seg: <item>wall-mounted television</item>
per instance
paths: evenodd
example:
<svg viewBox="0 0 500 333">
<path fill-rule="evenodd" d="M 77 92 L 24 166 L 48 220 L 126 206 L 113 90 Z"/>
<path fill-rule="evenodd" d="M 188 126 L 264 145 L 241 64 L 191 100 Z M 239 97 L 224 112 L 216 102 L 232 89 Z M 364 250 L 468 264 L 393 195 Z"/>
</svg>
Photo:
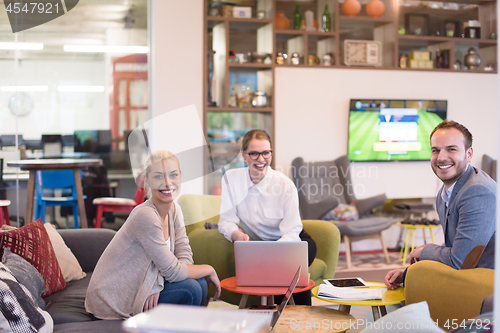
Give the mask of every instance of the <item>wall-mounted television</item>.
<svg viewBox="0 0 500 333">
<path fill-rule="evenodd" d="M 434 127 L 447 118 L 447 100 L 400 100 L 378 99 L 351 99 L 349 109 L 348 150 L 348 156 L 351 161 L 409 161 L 430 160 L 431 152 L 429 137 Z"/>
</svg>

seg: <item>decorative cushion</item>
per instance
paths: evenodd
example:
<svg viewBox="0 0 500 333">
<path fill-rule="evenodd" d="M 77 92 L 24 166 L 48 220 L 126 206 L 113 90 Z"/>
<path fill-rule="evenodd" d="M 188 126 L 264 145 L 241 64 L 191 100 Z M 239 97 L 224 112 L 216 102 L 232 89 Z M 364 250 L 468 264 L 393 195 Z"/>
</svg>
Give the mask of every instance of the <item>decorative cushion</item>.
<svg viewBox="0 0 500 333">
<path fill-rule="evenodd" d="M 347 204 L 341 203 L 325 215 L 324 220 L 347 221 L 359 220 L 359 215 L 357 210 L 354 204 Z"/>
<path fill-rule="evenodd" d="M 10 326 L 8 321 L 4 316 L 2 312 L 0 312 L 0 332 L 5 333 L 13 333 L 13 332 Z"/>
<path fill-rule="evenodd" d="M 45 306 L 45 301 L 41 298 L 41 294 L 45 291 L 45 284 L 43 279 L 39 272 L 23 258 L 13 253 L 6 247 L 2 259 L 2 263 L 7 267 L 18 281 L 27 288 L 32 298 L 39 307 L 43 309 Z"/>
<path fill-rule="evenodd" d="M 65 281 L 68 282 L 74 280 L 78 280 L 83 278 L 86 276 L 76 258 L 69 248 L 66 245 L 63 239 L 57 231 L 54 226 L 49 223 L 45 223 L 44 225 L 49 237 L 53 247 L 59 265 Z"/>
<path fill-rule="evenodd" d="M 5 265 L 0 263 L 0 311 L 5 319 L 9 322 L 10 327 L 13 332 L 35 332 L 46 333 L 53 332 L 53 321 L 49 314 L 36 306 L 29 295 L 29 291 L 21 284 L 17 281 L 10 270 Z"/>
<path fill-rule="evenodd" d="M 17 227 L 11 226 L 5 224 L 3 225 L 2 225 L 0 229 L 3 231 L 8 231 L 17 229 Z"/>
<path fill-rule="evenodd" d="M 206 222 L 205 225 L 205 229 L 218 229 L 218 224 L 213 223 L 209 222 Z"/>
<path fill-rule="evenodd" d="M 41 219 L 39 219 L 31 223 L 16 230 L 0 232 L 0 250 L 2 253 L 4 248 L 8 248 L 14 253 L 22 257 L 37 269 L 44 279 L 46 291 L 41 297 L 47 296 L 60 290 L 65 288 L 66 284 L 60 268 L 49 237 Z"/>
</svg>

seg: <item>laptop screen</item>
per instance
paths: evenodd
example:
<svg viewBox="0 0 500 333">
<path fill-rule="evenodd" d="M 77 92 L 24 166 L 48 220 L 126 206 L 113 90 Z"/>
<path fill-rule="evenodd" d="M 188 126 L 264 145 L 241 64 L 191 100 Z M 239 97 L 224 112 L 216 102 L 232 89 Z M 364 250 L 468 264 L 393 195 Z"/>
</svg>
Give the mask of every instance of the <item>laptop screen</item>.
<svg viewBox="0 0 500 333">
<path fill-rule="evenodd" d="M 277 311 L 274 313 L 271 324 L 270 326 L 272 330 L 276 324 L 281 314 L 289 300 L 298 282 L 300 275 L 302 265 L 301 267 L 300 265 L 290 285 L 287 290 L 283 299 Z"/>
</svg>

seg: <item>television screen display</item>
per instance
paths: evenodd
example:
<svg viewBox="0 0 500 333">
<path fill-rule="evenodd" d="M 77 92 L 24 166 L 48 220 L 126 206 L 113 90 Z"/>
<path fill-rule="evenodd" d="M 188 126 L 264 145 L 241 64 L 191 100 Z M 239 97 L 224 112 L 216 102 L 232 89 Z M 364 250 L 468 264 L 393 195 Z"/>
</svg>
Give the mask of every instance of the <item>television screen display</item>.
<svg viewBox="0 0 500 333">
<path fill-rule="evenodd" d="M 429 137 L 434 127 L 447 118 L 447 101 L 441 100 L 397 100 L 375 99 L 351 99 L 349 112 L 348 147 L 348 156 L 351 161 L 397 161 L 404 160 L 409 161 L 430 160 L 431 150 Z"/>
</svg>

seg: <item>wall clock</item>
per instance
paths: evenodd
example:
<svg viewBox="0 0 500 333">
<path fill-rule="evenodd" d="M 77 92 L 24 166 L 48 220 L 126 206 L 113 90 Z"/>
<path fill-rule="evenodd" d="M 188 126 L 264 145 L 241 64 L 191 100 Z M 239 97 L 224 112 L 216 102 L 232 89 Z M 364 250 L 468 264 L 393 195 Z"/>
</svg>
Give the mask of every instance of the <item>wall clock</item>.
<svg viewBox="0 0 500 333">
<path fill-rule="evenodd" d="M 27 116 L 33 109 L 34 103 L 31 97 L 24 93 L 14 93 L 9 99 L 9 108 L 12 114 L 20 117 Z"/>
<path fill-rule="evenodd" d="M 380 41 L 357 40 L 344 40 L 344 64 L 348 66 L 382 66 L 381 45 Z"/>
</svg>

